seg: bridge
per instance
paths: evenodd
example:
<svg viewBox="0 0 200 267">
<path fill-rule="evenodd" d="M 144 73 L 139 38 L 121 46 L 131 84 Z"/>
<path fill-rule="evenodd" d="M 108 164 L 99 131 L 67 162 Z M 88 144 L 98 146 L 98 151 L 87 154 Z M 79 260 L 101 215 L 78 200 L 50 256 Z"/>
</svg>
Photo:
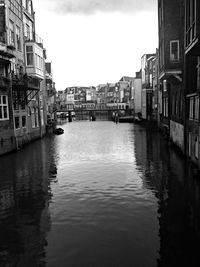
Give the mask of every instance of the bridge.
<svg viewBox="0 0 200 267">
<path fill-rule="evenodd" d="M 107 107 L 97 108 L 91 107 L 68 109 L 67 108 L 57 109 L 57 113 L 68 113 L 66 116 L 67 117 L 68 116 L 69 112 L 76 117 L 76 120 L 88 120 L 96 118 L 94 119 L 97 120 L 113 120 L 114 114 L 118 112 L 119 116 L 123 116 L 130 115 L 132 112 L 132 110 L 128 109 L 125 103 L 123 106 Z M 73 113 L 74 111 L 74 115 Z"/>
</svg>

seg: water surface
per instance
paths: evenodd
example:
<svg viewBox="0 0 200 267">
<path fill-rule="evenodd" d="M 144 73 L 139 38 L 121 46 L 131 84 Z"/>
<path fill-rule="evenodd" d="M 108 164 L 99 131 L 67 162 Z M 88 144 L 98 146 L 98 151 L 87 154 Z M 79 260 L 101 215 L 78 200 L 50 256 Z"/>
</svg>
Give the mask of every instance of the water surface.
<svg viewBox="0 0 200 267">
<path fill-rule="evenodd" d="M 0 258 L 1 266 L 132 266 L 185 266 L 197 266 L 195 262 L 198 258 L 199 227 L 200 207 L 198 174 L 184 160 L 181 156 L 167 146 L 166 142 L 158 133 L 152 132 L 138 125 L 128 124 L 115 124 L 111 122 L 81 122 L 66 123 L 62 125 L 65 131 L 63 135 L 48 137 L 33 143 L 18 152 L 0 158 Z"/>
</svg>

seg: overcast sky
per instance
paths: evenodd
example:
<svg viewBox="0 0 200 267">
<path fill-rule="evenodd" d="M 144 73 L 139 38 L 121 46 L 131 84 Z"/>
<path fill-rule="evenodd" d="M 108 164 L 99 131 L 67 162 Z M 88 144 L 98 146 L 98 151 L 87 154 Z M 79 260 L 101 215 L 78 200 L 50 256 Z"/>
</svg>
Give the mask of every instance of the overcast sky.
<svg viewBox="0 0 200 267">
<path fill-rule="evenodd" d="M 154 53 L 158 44 L 157 29 L 157 0 L 33 0 L 34 8 L 36 15 L 36 31 L 44 39 L 44 45 L 47 50 L 47 60 L 52 61 L 54 78 L 57 90 L 63 90 L 69 86 L 87 86 L 110 82 L 117 82 L 123 76 L 129 76 L 134 77 L 136 71 L 140 70 L 141 60 L 141 56 L 146 53 Z"/>
</svg>

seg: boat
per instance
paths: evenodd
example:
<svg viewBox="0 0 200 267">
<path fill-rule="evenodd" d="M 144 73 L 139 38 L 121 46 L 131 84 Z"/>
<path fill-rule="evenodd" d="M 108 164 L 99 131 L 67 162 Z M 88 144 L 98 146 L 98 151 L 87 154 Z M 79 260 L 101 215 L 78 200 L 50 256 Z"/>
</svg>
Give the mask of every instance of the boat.
<svg viewBox="0 0 200 267">
<path fill-rule="evenodd" d="M 122 116 L 120 117 L 119 118 L 119 122 L 122 123 L 132 123 L 133 121 L 133 116 Z"/>
<path fill-rule="evenodd" d="M 54 134 L 59 135 L 64 133 L 64 130 L 61 128 L 57 128 L 54 130 Z"/>
</svg>

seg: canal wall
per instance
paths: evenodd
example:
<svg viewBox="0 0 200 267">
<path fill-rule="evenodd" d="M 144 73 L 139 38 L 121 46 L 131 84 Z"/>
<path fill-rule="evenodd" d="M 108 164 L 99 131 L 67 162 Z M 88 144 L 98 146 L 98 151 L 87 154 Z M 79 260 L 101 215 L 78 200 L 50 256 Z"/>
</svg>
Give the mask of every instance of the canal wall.
<svg viewBox="0 0 200 267">
<path fill-rule="evenodd" d="M 1 128 L 0 147 L 0 156 L 10 153 L 23 148 L 26 145 L 34 141 L 44 137 L 46 135 L 46 131 L 43 127 L 42 129 L 38 128 L 33 130 L 29 133 L 25 133 L 20 135 L 14 136 L 14 130 L 12 129 L 8 130 L 4 130 Z"/>
</svg>

